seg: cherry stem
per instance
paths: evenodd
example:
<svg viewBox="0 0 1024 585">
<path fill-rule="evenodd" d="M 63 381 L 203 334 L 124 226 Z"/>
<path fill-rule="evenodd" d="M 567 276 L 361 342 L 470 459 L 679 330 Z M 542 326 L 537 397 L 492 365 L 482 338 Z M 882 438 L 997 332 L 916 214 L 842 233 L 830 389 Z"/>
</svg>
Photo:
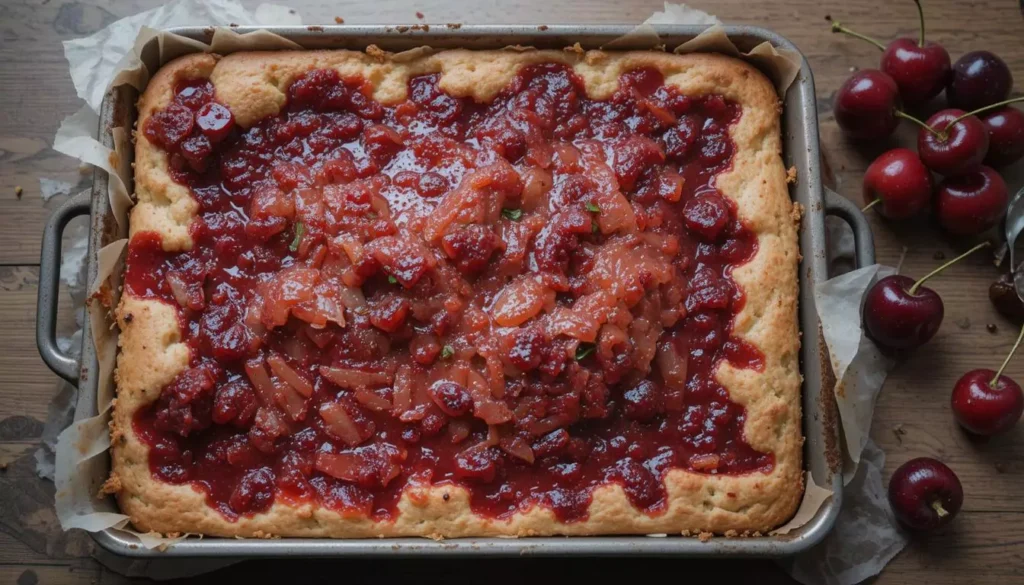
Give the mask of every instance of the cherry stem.
<svg viewBox="0 0 1024 585">
<path fill-rule="evenodd" d="M 931 506 L 935 511 L 940 519 L 949 515 L 949 513 L 943 506 L 940 500 L 936 499 L 931 502 Z"/>
<path fill-rule="evenodd" d="M 861 209 L 862 212 L 866 212 L 876 205 L 880 203 L 881 202 L 881 198 L 876 198 Z"/>
<path fill-rule="evenodd" d="M 928 131 L 937 137 L 944 141 L 943 135 L 924 122 L 915 117 L 898 110 L 895 110 L 895 116 L 897 117 L 909 120 Z"/>
<path fill-rule="evenodd" d="M 964 114 L 958 117 L 948 124 L 941 134 L 946 135 L 949 129 L 953 127 L 957 123 L 968 117 L 1010 104 L 1024 101 L 1024 97 L 1019 97 L 995 103 Z"/>
<path fill-rule="evenodd" d="M 865 41 L 875 46 L 885 52 L 885 46 L 884 46 L 876 40 L 872 38 L 854 31 L 844 26 L 838 21 L 832 21 L 831 26 L 831 31 L 834 33 L 843 33 Z"/>
<path fill-rule="evenodd" d="M 998 381 L 1016 351 L 1024 339 L 1024 328 L 1023 326 L 1014 345 L 993 378 L 989 383 L 990 388 L 995 388 Z"/>
<path fill-rule="evenodd" d="M 915 4 L 916 4 L 919 15 L 920 26 L 919 31 L 919 39 L 918 43 L 919 47 L 923 48 L 925 44 L 925 20 L 922 6 L 920 0 L 914 0 Z"/>
<path fill-rule="evenodd" d="M 923 283 L 934 276 L 938 274 L 953 264 L 975 252 L 983 248 L 989 247 L 992 243 L 985 241 L 975 246 L 969 250 L 936 268 L 914 283 L 908 291 L 909 295 L 914 295 Z"/>
</svg>

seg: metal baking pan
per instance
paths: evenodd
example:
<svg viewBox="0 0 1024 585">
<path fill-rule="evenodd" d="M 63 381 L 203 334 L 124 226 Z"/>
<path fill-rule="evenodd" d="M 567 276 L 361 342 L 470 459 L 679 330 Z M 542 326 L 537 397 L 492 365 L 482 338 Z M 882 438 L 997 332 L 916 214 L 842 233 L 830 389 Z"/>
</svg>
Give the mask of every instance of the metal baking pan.
<svg viewBox="0 0 1024 585">
<path fill-rule="evenodd" d="M 412 556 L 631 555 L 761 557 L 781 557 L 801 552 L 821 541 L 834 524 L 841 505 L 842 481 L 839 472 L 838 425 L 831 389 L 834 382 L 813 301 L 813 288 L 827 277 L 825 215 L 837 215 L 853 227 L 859 266 L 875 262 L 870 229 L 861 212 L 849 201 L 823 189 L 813 77 L 805 59 L 801 71 L 786 95 L 782 125 L 785 165 L 795 167 L 798 179 L 792 189 L 793 198 L 806 210 L 800 228 L 800 323 L 803 334 L 802 355 L 805 466 L 819 485 L 831 486 L 835 493 L 806 525 L 786 535 L 739 538 L 714 537 L 704 543 L 695 538 L 632 536 L 521 538 L 517 539 L 469 538 L 437 542 L 419 538 L 331 540 L 311 539 L 245 540 L 213 538 L 187 539 L 160 552 L 143 548 L 125 534 L 109 530 L 92 535 L 101 546 L 116 554 L 132 557 L 235 557 L 301 556 L 308 557 L 400 555 Z M 523 25 L 509 26 L 448 26 L 415 29 L 401 26 L 267 27 L 307 48 L 364 48 L 371 43 L 391 52 L 426 45 L 441 48 L 493 49 L 513 45 L 560 49 L 578 42 L 584 48 L 598 48 L 632 30 L 630 26 Z M 90 199 L 84 195 L 68 202 L 54 213 L 45 228 L 41 259 L 37 332 L 39 351 L 50 369 L 79 386 L 80 396 L 75 420 L 96 416 L 97 359 L 87 321 L 80 363 L 57 347 L 54 333 L 61 233 L 72 216 L 91 214 L 89 281 L 96 279 L 98 249 L 124 235 L 113 220 L 107 197 L 107 176 L 98 171 Z M 112 148 L 111 127 L 132 128 L 135 116 L 135 90 L 122 88 L 107 95 L 101 111 L 101 140 Z M 725 27 L 729 38 L 744 52 L 767 40 L 775 47 L 798 51 L 790 41 L 768 30 L 754 27 Z M 657 26 L 656 30 L 669 47 L 694 38 L 704 26 Z M 170 30 L 193 39 L 209 41 L 213 28 L 191 27 Z M 256 28 L 240 26 L 234 30 L 243 33 Z"/>
</svg>

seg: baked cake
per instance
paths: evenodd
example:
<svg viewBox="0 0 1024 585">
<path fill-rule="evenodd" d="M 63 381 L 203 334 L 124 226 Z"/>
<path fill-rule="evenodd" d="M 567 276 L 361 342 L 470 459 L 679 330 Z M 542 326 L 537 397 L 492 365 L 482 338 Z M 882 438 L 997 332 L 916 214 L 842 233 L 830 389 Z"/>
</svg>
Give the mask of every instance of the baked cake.
<svg viewBox="0 0 1024 585">
<path fill-rule="evenodd" d="M 130 214 L 130 241 L 117 320 L 120 330 L 110 487 L 137 530 L 244 537 L 521 536 L 768 531 L 792 517 L 802 494 L 796 219 L 781 158 L 780 103 L 771 83 L 751 65 L 722 55 L 647 52 L 449 51 L 398 57 L 372 50 L 190 54 L 160 68 L 139 100 L 135 150 L 136 205 Z"/>
</svg>

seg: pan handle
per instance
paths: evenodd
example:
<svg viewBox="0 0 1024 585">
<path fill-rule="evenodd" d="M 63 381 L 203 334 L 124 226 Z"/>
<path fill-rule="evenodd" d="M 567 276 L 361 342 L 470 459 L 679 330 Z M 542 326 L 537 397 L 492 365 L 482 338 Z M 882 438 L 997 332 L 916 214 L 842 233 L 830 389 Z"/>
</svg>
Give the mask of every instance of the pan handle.
<svg viewBox="0 0 1024 585">
<path fill-rule="evenodd" d="M 43 360 L 51 370 L 66 380 L 77 385 L 80 372 L 80 364 L 78 360 L 62 351 L 58 346 L 56 340 L 56 326 L 58 293 L 62 247 L 62 235 L 69 222 L 75 217 L 90 214 L 90 192 L 83 192 L 66 202 L 51 215 L 44 229 L 41 250 L 37 305 L 37 323 L 36 334 L 38 350 Z"/>
<path fill-rule="evenodd" d="M 829 189 L 824 187 L 826 214 L 838 217 L 847 223 L 851 228 L 854 236 L 855 250 L 857 268 L 861 268 L 875 263 L 875 254 L 873 236 L 870 225 L 864 214 L 853 202 Z"/>
</svg>

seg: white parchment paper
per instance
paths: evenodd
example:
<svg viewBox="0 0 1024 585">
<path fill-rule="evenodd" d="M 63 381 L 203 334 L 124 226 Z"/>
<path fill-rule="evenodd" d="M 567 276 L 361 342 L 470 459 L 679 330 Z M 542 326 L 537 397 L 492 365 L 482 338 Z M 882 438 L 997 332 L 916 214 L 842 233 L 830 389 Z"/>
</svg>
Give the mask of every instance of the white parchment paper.
<svg viewBox="0 0 1024 585">
<path fill-rule="evenodd" d="M 153 67 L 178 54 L 209 48 L 200 43 L 159 32 L 162 28 L 187 25 L 219 25 L 300 24 L 299 15 L 283 7 L 262 5 L 252 14 L 232 0 L 175 0 L 160 8 L 120 20 L 94 35 L 65 43 L 65 52 L 78 93 L 87 106 L 63 122 L 55 140 L 55 149 L 105 170 L 110 176 L 109 196 L 115 215 L 124 228 L 131 200 L 127 185 L 129 139 L 125 129 L 115 129 L 115 152 L 96 141 L 97 111 L 109 86 L 126 83 L 143 90 Z M 884 499 L 868 497 L 879 492 L 881 456 L 867 438 L 874 398 L 884 379 L 885 364 L 859 335 L 859 302 L 864 288 L 883 271 L 880 267 L 824 283 L 817 298 L 823 310 L 822 320 L 830 350 L 835 343 L 833 366 L 840 381 L 837 385 L 848 463 L 844 468 L 847 502 L 861 509 L 852 511 L 856 524 L 845 511 L 832 537 L 790 567 L 794 576 L 806 583 L 852 584 L 851 576 L 872 575 L 892 557 L 869 552 L 863 541 L 888 542 L 877 521 Z M 106 499 L 96 499 L 95 466 L 107 465 L 102 454 L 110 447 L 106 423 L 111 391 L 109 383 L 100 390 L 99 416 L 75 422 L 62 433 L 58 442 L 56 472 L 58 517 L 64 527 L 97 530 L 113 527 L 134 535 L 141 547 L 160 547 L 176 540 L 131 531 L 126 518 Z M 753 61 L 772 78 L 782 96 L 799 71 L 799 55 L 777 50 L 767 43 L 743 54 L 728 40 L 715 17 L 682 5 L 669 4 L 620 41 L 634 43 L 641 39 L 655 47 L 659 40 L 650 24 L 706 24 L 713 25 L 697 38 L 673 50 L 680 52 L 715 50 Z M 214 36 L 214 48 L 222 53 L 245 49 L 289 47 L 291 43 L 272 34 L 240 35 L 222 27 Z M 113 360 L 112 334 L 104 328 L 110 322 L 102 306 L 90 312 L 101 359 L 101 377 L 110 376 Z M 811 482 L 809 473 L 802 514 L 777 532 L 787 532 L 806 522 L 832 492 Z M 125 245 L 120 240 L 101 251 L 101 276 L 112 272 Z M 146 63 L 140 56 L 142 46 L 154 39 L 159 43 L 159 63 Z M 151 567 L 132 564 L 122 571 L 155 576 Z M 161 576 L 183 575 L 163 568 Z M 840 574 L 833 574 L 836 566 L 848 567 Z M 841 533 L 843 547 L 834 544 Z"/>
</svg>

